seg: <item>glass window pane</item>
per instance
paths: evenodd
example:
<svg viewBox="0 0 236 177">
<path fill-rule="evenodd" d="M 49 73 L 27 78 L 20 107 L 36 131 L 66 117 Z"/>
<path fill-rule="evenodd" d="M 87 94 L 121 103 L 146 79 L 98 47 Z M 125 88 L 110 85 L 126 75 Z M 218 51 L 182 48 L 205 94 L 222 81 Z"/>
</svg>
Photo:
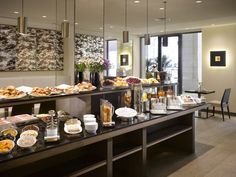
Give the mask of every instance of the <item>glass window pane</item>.
<svg viewBox="0 0 236 177">
<path fill-rule="evenodd" d="M 108 76 L 116 76 L 117 66 L 118 65 L 117 62 L 118 61 L 117 56 L 117 40 L 109 40 L 111 41 L 107 41 L 108 53 L 108 58 L 111 64 L 111 66 L 109 70 L 108 71 Z"/>
</svg>

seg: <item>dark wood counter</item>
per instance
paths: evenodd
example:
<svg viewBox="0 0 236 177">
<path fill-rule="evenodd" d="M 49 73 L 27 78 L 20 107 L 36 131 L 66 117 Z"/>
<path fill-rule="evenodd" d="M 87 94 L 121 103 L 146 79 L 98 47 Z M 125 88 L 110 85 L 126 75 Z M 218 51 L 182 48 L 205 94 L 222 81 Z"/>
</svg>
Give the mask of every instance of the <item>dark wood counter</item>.
<svg viewBox="0 0 236 177">
<path fill-rule="evenodd" d="M 114 128 L 102 128 L 100 125 L 96 135 L 89 134 L 84 130 L 78 135 L 68 135 L 61 129 L 61 140 L 57 143 L 46 144 L 43 139 L 44 131 L 44 126 L 42 122 L 39 123 L 40 127 L 40 132 L 37 143 L 32 149 L 21 149 L 19 146 L 14 148 L 10 155 L 0 155 L 0 176 L 20 176 L 29 175 L 46 169 L 47 173 L 58 174 L 65 176 L 79 176 L 99 168 L 106 167 L 106 175 L 111 177 L 113 173 L 113 163 L 123 158 L 139 152 L 141 153 L 142 163 L 139 167 L 142 167 L 142 172 L 145 173 L 145 167 L 147 159 L 147 149 L 167 140 L 172 139 L 177 140 L 172 142 L 173 147 L 182 149 L 189 152 L 194 152 L 195 144 L 195 129 L 193 112 L 205 108 L 207 104 L 202 104 L 196 106 L 187 108 L 181 111 L 169 111 L 168 115 L 158 116 L 147 114 L 147 120 L 139 120 L 136 118 L 131 122 L 123 122 L 116 118 L 116 124 Z M 81 153 L 73 168 L 69 160 L 63 159 L 57 164 L 56 156 L 63 154 L 68 158 L 71 151 L 75 151 L 79 154 Z M 40 168 L 32 168 L 28 170 L 29 165 L 39 162 L 41 162 Z M 56 172 L 48 168 L 52 165 L 54 165 L 54 170 L 56 167 Z M 92 154 L 92 158 L 88 156 Z M 54 164 L 50 164 L 51 160 Z"/>
</svg>

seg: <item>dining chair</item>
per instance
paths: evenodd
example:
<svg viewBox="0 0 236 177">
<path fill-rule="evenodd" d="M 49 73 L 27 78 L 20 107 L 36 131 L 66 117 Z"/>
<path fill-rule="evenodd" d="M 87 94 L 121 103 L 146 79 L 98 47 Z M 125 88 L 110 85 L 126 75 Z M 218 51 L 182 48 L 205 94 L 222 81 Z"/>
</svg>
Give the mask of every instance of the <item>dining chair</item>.
<svg viewBox="0 0 236 177">
<path fill-rule="evenodd" d="M 213 117 L 215 113 L 215 107 L 220 107 L 221 109 L 222 117 L 224 122 L 224 107 L 227 107 L 227 110 L 229 118 L 230 119 L 229 103 L 230 94 L 231 90 L 231 88 L 227 88 L 227 90 L 226 88 L 222 97 L 221 101 L 215 100 L 209 102 L 209 104 L 213 106 Z M 209 110 L 207 106 L 207 108 L 207 119 L 208 117 L 208 112 Z"/>
</svg>

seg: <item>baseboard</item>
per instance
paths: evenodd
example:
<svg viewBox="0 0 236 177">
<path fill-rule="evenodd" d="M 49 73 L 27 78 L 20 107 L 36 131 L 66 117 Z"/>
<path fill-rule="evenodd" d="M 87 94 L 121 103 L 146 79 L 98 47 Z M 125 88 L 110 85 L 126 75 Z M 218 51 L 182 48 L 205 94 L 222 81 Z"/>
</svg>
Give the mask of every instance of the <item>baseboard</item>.
<svg viewBox="0 0 236 177">
<path fill-rule="evenodd" d="M 232 116 L 236 116 L 236 113 L 234 112 L 230 112 L 231 117 Z M 216 115 L 217 114 L 221 114 L 221 111 L 217 110 L 215 110 Z M 213 113 L 213 110 L 211 109 L 208 110 L 209 113 Z M 206 109 L 204 109 L 200 111 L 205 112 L 206 112 Z M 224 114 L 227 115 L 229 115 L 227 114 L 229 113 L 224 111 Z"/>
</svg>

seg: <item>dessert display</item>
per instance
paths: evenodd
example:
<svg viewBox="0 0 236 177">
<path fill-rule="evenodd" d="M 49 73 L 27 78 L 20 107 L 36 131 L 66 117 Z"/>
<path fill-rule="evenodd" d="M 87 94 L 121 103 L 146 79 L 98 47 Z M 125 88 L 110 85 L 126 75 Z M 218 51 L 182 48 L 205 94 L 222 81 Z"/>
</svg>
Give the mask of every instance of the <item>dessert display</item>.
<svg viewBox="0 0 236 177">
<path fill-rule="evenodd" d="M 74 87 L 77 87 L 80 92 L 84 92 L 91 91 L 96 89 L 97 88 L 90 83 L 88 82 L 83 82 L 78 84 Z"/>
<path fill-rule="evenodd" d="M 113 87 L 115 83 L 114 81 L 109 79 L 104 79 L 106 80 L 102 80 L 101 83 L 102 87 Z"/>
<path fill-rule="evenodd" d="M 19 91 L 13 86 L 7 86 L 9 87 L 1 88 L 0 89 L 0 97 L 6 99 L 17 99 L 22 98 L 26 96 L 26 93 L 22 92 L 23 91 Z"/>
<path fill-rule="evenodd" d="M 49 88 L 43 88 L 35 87 L 32 89 L 31 96 L 38 97 L 42 97 L 49 96 L 51 94 L 51 90 L 50 92 Z"/>
<path fill-rule="evenodd" d="M 45 88 L 49 90 L 51 94 L 59 94 L 63 93 L 63 90 L 55 87 L 47 87 Z"/>
<path fill-rule="evenodd" d="M 15 145 L 14 141 L 13 141 L 9 139 L 4 139 L 6 140 L 1 140 L 0 143 L 0 154 L 5 154 L 11 152 L 11 151 L 14 147 Z"/>
<path fill-rule="evenodd" d="M 64 88 L 64 93 L 68 94 L 72 94 L 79 93 L 79 88 L 75 86 L 71 86 L 69 87 L 65 89 Z"/>
<path fill-rule="evenodd" d="M 141 79 L 142 84 L 155 84 L 160 83 L 156 80 L 158 79 L 152 78 L 148 78 L 150 79 Z"/>
<path fill-rule="evenodd" d="M 82 129 L 80 120 L 76 119 L 70 119 L 66 121 L 64 125 L 64 131 L 69 134 L 76 134 L 82 132 Z"/>
<path fill-rule="evenodd" d="M 193 97 L 189 95 L 180 95 L 182 96 L 178 96 L 178 98 L 180 102 L 181 105 L 184 106 L 192 106 L 197 104 Z"/>
<path fill-rule="evenodd" d="M 121 78 L 122 77 L 118 77 L 114 79 L 114 86 L 117 87 L 127 87 L 128 85 L 128 84 L 125 79 Z"/>
<path fill-rule="evenodd" d="M 129 84 L 140 84 L 141 82 L 141 80 L 137 77 L 131 76 L 126 78 L 126 82 Z"/>
</svg>

